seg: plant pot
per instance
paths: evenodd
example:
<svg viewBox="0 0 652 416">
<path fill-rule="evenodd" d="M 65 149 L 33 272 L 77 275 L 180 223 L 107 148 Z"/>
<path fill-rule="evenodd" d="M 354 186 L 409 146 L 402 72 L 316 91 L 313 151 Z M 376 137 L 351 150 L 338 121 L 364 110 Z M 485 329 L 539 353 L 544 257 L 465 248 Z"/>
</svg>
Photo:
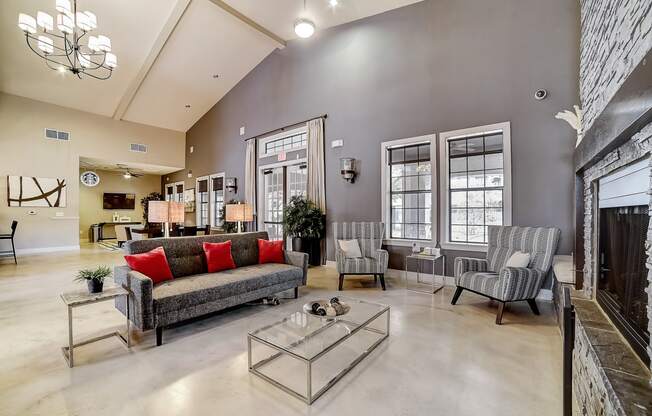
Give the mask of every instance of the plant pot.
<svg viewBox="0 0 652 416">
<path fill-rule="evenodd" d="M 292 247 L 293 251 L 296 251 L 306 253 L 309 255 L 309 264 L 313 266 L 321 266 L 321 253 L 320 244 L 321 240 L 316 238 L 309 238 L 293 237 L 292 240 Z"/>
<path fill-rule="evenodd" d="M 89 293 L 101 293 L 103 290 L 103 281 L 93 280 L 87 280 L 88 289 Z"/>
</svg>

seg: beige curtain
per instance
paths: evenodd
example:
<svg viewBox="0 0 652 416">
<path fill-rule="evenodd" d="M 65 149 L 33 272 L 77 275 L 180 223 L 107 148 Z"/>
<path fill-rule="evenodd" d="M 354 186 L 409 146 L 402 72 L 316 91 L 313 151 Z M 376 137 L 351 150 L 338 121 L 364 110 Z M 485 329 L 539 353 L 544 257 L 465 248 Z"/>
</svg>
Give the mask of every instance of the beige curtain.
<svg viewBox="0 0 652 416">
<path fill-rule="evenodd" d="M 246 142 L 245 169 L 245 202 L 251 206 L 254 214 L 254 220 L 253 224 L 256 224 L 256 181 L 256 139 L 251 139 Z M 249 230 L 255 229 L 255 226 Z"/>
<path fill-rule="evenodd" d="M 307 121 L 307 167 L 308 171 L 307 178 L 307 199 L 312 201 L 326 213 L 325 182 L 324 142 L 324 127 L 323 118 L 319 118 Z M 322 264 L 326 264 L 326 238 L 321 240 L 321 258 Z"/>
</svg>

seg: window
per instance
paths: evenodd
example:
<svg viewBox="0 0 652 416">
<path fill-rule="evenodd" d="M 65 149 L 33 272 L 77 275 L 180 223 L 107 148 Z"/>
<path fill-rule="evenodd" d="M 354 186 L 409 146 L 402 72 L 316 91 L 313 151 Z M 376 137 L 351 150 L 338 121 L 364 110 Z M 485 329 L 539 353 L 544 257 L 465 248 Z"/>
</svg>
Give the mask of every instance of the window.
<svg viewBox="0 0 652 416">
<path fill-rule="evenodd" d="M 284 152 L 299 150 L 307 147 L 307 134 L 305 126 L 296 129 L 284 132 L 268 137 L 261 139 L 259 143 L 260 153 L 259 157 L 266 157 L 275 155 Z"/>
<path fill-rule="evenodd" d="M 487 225 L 511 225 L 511 174 L 510 129 L 509 122 L 494 125 L 443 133 L 440 136 L 440 155 L 443 159 L 441 177 L 446 181 L 441 188 L 442 198 L 445 202 L 445 208 L 443 213 L 444 233 L 442 246 L 448 246 L 471 249 L 475 246 L 482 248 L 487 242 Z"/>
<path fill-rule="evenodd" d="M 174 201 L 174 185 L 167 185 L 166 188 L 165 197 L 165 201 Z"/>
<path fill-rule="evenodd" d="M 414 241 L 420 241 L 432 243 L 436 235 L 433 225 L 433 196 L 432 189 L 434 169 L 433 164 L 433 157 L 435 148 L 434 136 L 423 136 L 415 138 L 384 142 L 381 147 L 383 164 L 382 180 L 384 193 L 382 203 L 383 210 L 386 227 L 386 236 L 389 244 L 409 244 Z"/>
<path fill-rule="evenodd" d="M 202 177 L 197 179 L 197 185 L 196 183 L 197 191 L 196 203 L 197 209 L 196 216 L 196 225 L 199 227 L 204 227 L 209 224 L 209 196 L 208 187 L 209 177 Z"/>
<path fill-rule="evenodd" d="M 221 212 L 224 206 L 224 179 L 225 173 L 213 175 L 210 176 L 210 185 L 211 189 L 210 200 L 211 208 L 210 210 L 211 226 L 220 227 L 223 225 L 223 218 L 221 218 Z"/>
<path fill-rule="evenodd" d="M 176 184 L 176 202 L 184 202 L 184 185 L 183 183 L 180 183 Z"/>
</svg>

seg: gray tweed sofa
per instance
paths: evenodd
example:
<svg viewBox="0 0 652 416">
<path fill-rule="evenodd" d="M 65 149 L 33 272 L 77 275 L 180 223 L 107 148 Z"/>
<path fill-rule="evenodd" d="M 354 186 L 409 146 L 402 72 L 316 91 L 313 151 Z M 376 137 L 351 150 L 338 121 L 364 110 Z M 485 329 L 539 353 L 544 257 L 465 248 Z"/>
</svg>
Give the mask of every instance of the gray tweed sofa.
<svg viewBox="0 0 652 416">
<path fill-rule="evenodd" d="M 306 284 L 308 261 L 308 255 L 304 253 L 285 251 L 286 264 L 258 264 L 258 239 L 268 239 L 267 232 L 251 232 L 249 233 L 213 235 L 194 237 L 159 238 L 126 242 L 123 248 L 127 254 L 142 253 L 163 246 L 174 279 L 154 285 L 150 278 L 125 266 L 116 266 L 114 272 L 115 283 L 130 288 L 133 295 L 129 297 L 130 307 L 130 320 L 142 331 L 156 329 L 156 343 L 161 346 L 163 329 L 167 326 L 186 320 L 275 294 L 292 288 L 298 298 L 298 287 Z M 232 255 L 237 268 L 214 273 L 207 273 L 206 261 L 202 246 L 203 242 L 222 242 L 232 240 Z M 123 297 L 115 301 L 117 308 L 126 316 L 126 304 Z"/>
</svg>

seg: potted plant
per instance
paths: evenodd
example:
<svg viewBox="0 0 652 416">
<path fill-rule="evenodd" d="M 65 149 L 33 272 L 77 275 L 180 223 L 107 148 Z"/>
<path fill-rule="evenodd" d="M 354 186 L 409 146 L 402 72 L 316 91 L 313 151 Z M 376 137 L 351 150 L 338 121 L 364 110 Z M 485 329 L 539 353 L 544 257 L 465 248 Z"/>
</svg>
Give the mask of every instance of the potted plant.
<svg viewBox="0 0 652 416">
<path fill-rule="evenodd" d="M 283 227 L 288 236 L 292 237 L 292 250 L 307 253 L 309 256 L 310 265 L 317 266 L 321 265 L 321 255 L 320 248 L 321 240 L 325 233 L 325 216 L 321 209 L 312 202 L 301 196 L 296 196 L 291 198 L 284 210 L 283 214 Z"/>
<path fill-rule="evenodd" d="M 85 269 L 80 269 L 74 281 L 81 282 L 86 281 L 88 286 L 89 293 L 101 293 L 103 289 L 103 283 L 106 278 L 112 274 L 111 269 L 107 266 L 99 266 L 95 268 Z"/>
</svg>

